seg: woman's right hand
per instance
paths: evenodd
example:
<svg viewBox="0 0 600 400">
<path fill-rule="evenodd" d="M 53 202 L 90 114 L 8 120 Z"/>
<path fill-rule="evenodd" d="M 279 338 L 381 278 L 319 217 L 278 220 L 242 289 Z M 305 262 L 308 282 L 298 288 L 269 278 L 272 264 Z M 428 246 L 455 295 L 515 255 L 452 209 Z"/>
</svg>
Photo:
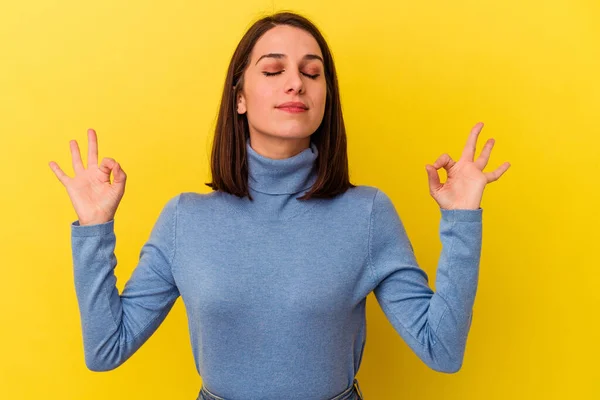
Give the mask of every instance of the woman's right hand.
<svg viewBox="0 0 600 400">
<path fill-rule="evenodd" d="M 118 163 L 113 158 L 103 158 L 98 167 L 98 153 L 96 132 L 92 129 L 88 129 L 88 147 L 87 170 L 83 165 L 78 145 L 75 140 L 70 140 L 70 146 L 75 177 L 70 177 L 65 174 L 55 161 L 50 161 L 49 166 L 66 189 L 79 220 L 79 225 L 88 225 L 106 223 L 114 218 L 118 205 L 123 195 L 127 176 Z M 113 175 L 113 183 L 110 182 L 111 170 Z"/>
</svg>

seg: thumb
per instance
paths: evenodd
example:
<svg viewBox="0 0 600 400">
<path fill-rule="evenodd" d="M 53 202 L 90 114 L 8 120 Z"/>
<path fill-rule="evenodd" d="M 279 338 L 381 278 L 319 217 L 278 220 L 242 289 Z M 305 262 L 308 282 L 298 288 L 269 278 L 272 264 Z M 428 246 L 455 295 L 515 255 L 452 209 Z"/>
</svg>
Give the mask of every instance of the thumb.
<svg viewBox="0 0 600 400">
<path fill-rule="evenodd" d="M 425 167 L 428 175 L 428 180 L 430 191 L 436 191 L 443 186 L 440 182 L 440 179 L 436 168 L 428 164 L 427 163 Z"/>
<path fill-rule="evenodd" d="M 125 182 L 127 177 L 126 174 L 121 168 L 120 164 L 117 161 L 114 166 L 113 170 L 113 174 L 114 180 L 113 178 L 113 183 L 119 185 L 123 185 Z"/>
<path fill-rule="evenodd" d="M 102 171 L 105 175 L 110 176 L 111 170 L 113 170 L 116 163 L 115 159 L 108 157 L 104 157 L 106 158 L 103 158 L 98 168 Z"/>
<path fill-rule="evenodd" d="M 99 168 L 102 172 L 106 174 L 107 182 L 110 183 L 110 177 L 111 171 L 113 180 L 112 184 L 116 184 L 117 186 L 121 186 L 125 183 L 126 176 L 125 172 L 121 168 L 119 163 L 115 159 L 108 157 L 104 157 L 100 164 Z"/>
</svg>

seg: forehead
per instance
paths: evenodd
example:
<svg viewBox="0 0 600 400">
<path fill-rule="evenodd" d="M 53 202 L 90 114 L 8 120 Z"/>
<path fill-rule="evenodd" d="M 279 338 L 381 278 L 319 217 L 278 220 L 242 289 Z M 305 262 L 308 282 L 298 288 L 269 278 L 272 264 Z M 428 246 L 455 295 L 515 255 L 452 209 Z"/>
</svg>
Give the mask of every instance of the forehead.
<svg viewBox="0 0 600 400">
<path fill-rule="evenodd" d="M 320 48 L 314 37 L 309 33 L 302 29 L 285 25 L 280 25 L 271 29 L 261 36 L 256 43 L 252 52 L 251 60 L 253 64 L 261 55 L 272 52 L 283 53 L 293 59 L 302 57 L 308 53 L 316 54 L 322 56 Z"/>
</svg>

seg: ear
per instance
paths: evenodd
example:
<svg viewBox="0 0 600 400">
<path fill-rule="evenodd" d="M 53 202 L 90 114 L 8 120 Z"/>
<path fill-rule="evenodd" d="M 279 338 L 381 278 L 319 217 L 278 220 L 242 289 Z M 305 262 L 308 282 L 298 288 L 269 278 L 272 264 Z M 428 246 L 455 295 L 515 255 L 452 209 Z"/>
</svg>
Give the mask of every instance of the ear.
<svg viewBox="0 0 600 400">
<path fill-rule="evenodd" d="M 247 111 L 246 108 L 246 104 L 244 95 L 241 93 L 238 94 L 237 103 L 237 110 L 238 114 L 243 114 Z"/>
</svg>

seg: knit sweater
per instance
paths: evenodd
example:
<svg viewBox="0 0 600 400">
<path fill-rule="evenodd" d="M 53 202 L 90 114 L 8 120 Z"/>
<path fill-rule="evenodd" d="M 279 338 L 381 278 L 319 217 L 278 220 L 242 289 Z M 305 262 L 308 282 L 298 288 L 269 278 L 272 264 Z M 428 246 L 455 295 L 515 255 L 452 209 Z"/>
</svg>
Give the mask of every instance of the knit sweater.
<svg viewBox="0 0 600 400">
<path fill-rule="evenodd" d="M 359 185 L 331 199 L 296 200 L 316 182 L 318 149 L 311 141 L 310 147 L 287 159 L 271 159 L 258 154 L 247 141 L 249 189 L 254 201 L 217 190 L 209 193 L 184 192 L 173 196 L 165 203 L 140 253 L 139 260 L 120 295 L 116 286 L 115 221 L 81 226 L 78 220 L 70 223 L 75 286 L 80 313 L 86 367 L 94 371 L 107 371 L 118 367 L 134 354 L 159 327 L 180 295 L 184 303 L 195 364 L 204 386 L 211 392 L 229 400 L 327 399 L 351 386 L 360 366 L 366 341 L 366 298 L 371 291 L 395 331 L 424 363 L 436 372 L 453 373 L 461 369 L 476 296 L 482 239 L 482 209 L 439 209 L 442 250 L 437 268 L 435 293 L 430 287 L 427 274 L 419 266 L 406 230 L 388 194 L 373 186 Z"/>
</svg>

